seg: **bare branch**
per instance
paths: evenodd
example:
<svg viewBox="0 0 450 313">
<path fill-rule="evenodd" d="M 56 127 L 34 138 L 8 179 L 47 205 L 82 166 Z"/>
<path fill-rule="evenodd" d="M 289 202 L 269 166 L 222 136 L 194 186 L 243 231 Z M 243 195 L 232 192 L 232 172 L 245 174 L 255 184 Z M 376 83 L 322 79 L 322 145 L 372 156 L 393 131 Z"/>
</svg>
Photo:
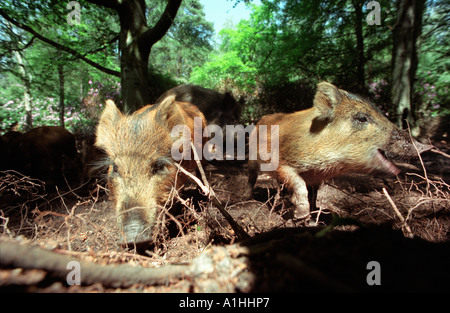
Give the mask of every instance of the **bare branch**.
<svg viewBox="0 0 450 313">
<path fill-rule="evenodd" d="M 147 46 L 151 46 L 162 38 L 166 33 L 170 27 L 172 25 L 182 1 L 183 0 L 169 0 L 165 10 L 161 17 L 154 27 L 149 29 L 143 33 L 140 39 L 141 41 L 141 45 Z"/>
<path fill-rule="evenodd" d="M 4 10 L 0 8 L 0 15 L 7 20 L 16 26 L 30 33 L 40 40 L 60 50 L 67 52 L 72 55 L 81 60 L 105 73 L 119 77 L 121 76 L 119 71 L 113 70 L 105 67 L 87 58 L 80 53 L 70 48 L 60 44 L 40 34 L 30 27 L 22 23 L 15 20 L 8 15 Z"/>
</svg>

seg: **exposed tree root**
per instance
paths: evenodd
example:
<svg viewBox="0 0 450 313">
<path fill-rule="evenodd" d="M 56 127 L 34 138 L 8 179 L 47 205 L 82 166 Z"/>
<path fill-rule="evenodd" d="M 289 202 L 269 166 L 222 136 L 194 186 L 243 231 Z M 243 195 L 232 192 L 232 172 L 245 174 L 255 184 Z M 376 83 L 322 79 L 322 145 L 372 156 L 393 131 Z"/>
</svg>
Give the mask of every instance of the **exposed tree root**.
<svg viewBox="0 0 450 313">
<path fill-rule="evenodd" d="M 159 268 L 145 268 L 138 266 L 133 266 L 124 264 L 118 265 L 101 265 L 79 261 L 81 272 L 80 276 L 82 285 L 91 285 L 95 283 L 100 283 L 104 286 L 117 288 L 118 287 L 128 287 L 135 284 L 154 285 L 162 285 L 167 283 L 172 279 L 180 279 L 185 276 L 189 276 L 191 272 L 190 266 L 182 265 L 169 265 Z M 0 266 L 28 269 L 39 269 L 47 271 L 55 278 L 65 281 L 72 268 L 67 269 L 68 262 L 74 261 L 74 258 L 43 249 L 39 247 L 21 244 L 11 241 L 0 241 Z"/>
</svg>

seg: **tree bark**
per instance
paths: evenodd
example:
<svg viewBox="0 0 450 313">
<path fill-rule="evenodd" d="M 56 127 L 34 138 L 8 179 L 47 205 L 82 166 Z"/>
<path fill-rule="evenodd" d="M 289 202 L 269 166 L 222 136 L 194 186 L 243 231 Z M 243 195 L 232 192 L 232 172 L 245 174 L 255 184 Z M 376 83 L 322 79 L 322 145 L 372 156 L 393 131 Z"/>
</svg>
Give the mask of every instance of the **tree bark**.
<svg viewBox="0 0 450 313">
<path fill-rule="evenodd" d="M 59 92 L 60 98 L 59 103 L 60 101 L 59 110 L 59 123 L 61 127 L 65 127 L 64 112 L 65 114 L 65 90 L 64 71 L 64 67 L 63 65 L 60 61 L 58 65 L 59 85 Z"/>
<path fill-rule="evenodd" d="M 423 12 L 425 7 L 425 0 L 398 0 L 398 13 L 397 22 L 393 30 L 392 76 L 392 103 L 395 117 L 398 125 L 403 128 L 408 128 L 408 123 L 413 131 L 416 126 L 416 116 L 413 102 L 414 88 L 414 83 L 418 62 L 417 50 L 416 43 L 421 33 Z"/>
<path fill-rule="evenodd" d="M 149 103 L 148 90 L 148 82 L 147 78 L 149 57 L 150 52 L 153 45 L 162 38 L 171 26 L 181 4 L 181 0 L 169 0 L 164 12 L 157 23 L 151 28 L 147 27 L 146 12 L 146 4 L 144 0 L 128 0 L 120 1 L 88 0 L 92 3 L 105 6 L 113 9 L 117 11 L 119 16 L 121 29 L 120 28 L 119 42 L 121 74 L 122 100 L 123 98 L 122 110 L 126 112 L 132 112 Z"/>
<path fill-rule="evenodd" d="M 24 101 L 26 121 L 25 122 L 25 130 L 30 130 L 33 126 L 32 112 L 31 93 L 31 79 L 29 74 L 27 71 L 20 51 L 14 50 L 13 52 L 17 60 L 19 66 L 19 70 L 20 76 L 24 85 Z"/>
<path fill-rule="evenodd" d="M 365 94 L 365 63 L 364 48 L 363 25 L 362 26 L 363 20 L 363 13 L 362 11 L 363 1 L 359 0 L 354 0 L 353 4 L 355 11 L 355 25 L 354 23 L 355 29 L 356 40 L 357 54 L 357 72 L 358 92 Z"/>
<path fill-rule="evenodd" d="M 145 1 L 123 1 L 118 9 L 121 27 L 119 38 L 120 61 L 121 73 L 121 82 L 123 105 L 122 109 L 126 112 L 133 111 L 147 104 L 148 99 L 147 88 L 147 75 L 148 61 L 150 49 L 144 45 L 140 45 L 139 39 L 146 30 L 147 24 L 145 13 Z"/>
</svg>

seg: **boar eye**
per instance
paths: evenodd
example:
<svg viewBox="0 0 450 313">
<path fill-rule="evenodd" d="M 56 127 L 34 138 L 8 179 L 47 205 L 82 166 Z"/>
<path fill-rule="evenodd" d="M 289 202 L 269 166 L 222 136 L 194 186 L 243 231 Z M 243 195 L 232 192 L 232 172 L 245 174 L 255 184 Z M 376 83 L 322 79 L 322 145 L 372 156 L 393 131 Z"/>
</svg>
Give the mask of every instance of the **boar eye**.
<svg viewBox="0 0 450 313">
<path fill-rule="evenodd" d="M 113 175 L 119 175 L 118 170 L 118 166 L 114 163 L 113 162 L 110 166 L 110 173 L 108 174 Z"/>
<path fill-rule="evenodd" d="M 159 159 L 152 165 L 152 169 L 151 170 L 153 175 L 158 173 L 165 169 L 166 162 L 164 160 L 160 159 Z"/>
<path fill-rule="evenodd" d="M 360 113 L 356 115 L 352 118 L 357 122 L 362 123 L 368 123 L 369 121 L 368 117 L 366 117 L 368 116 L 362 113 Z"/>
</svg>

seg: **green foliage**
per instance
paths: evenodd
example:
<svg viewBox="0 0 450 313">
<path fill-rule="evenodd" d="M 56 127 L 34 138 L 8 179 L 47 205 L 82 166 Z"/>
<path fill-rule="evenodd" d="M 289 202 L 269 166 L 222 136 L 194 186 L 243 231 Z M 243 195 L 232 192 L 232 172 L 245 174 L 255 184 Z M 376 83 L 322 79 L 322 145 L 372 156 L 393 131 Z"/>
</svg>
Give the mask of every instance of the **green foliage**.
<svg viewBox="0 0 450 313">
<path fill-rule="evenodd" d="M 67 101 L 65 113 L 65 127 L 74 132 L 92 132 L 95 128 L 104 103 L 107 99 L 111 99 L 117 103 L 120 103 L 120 83 L 115 79 L 107 78 L 102 82 L 98 81 L 88 80 L 88 90 L 86 96 L 82 101 Z M 0 91 L 0 103 L 3 103 L 0 107 L 0 130 L 6 131 L 18 122 L 20 131 L 25 131 L 24 127 L 26 118 L 26 113 L 21 92 L 17 92 L 17 96 L 15 99 L 12 94 L 7 94 L 8 89 L 5 91 Z M 34 127 L 45 125 L 59 125 L 59 100 L 55 97 L 43 97 L 39 98 L 31 98 L 33 104 L 31 113 Z"/>
<path fill-rule="evenodd" d="M 450 75 L 447 73 L 441 75 L 432 73 L 431 71 L 417 73 L 419 77 L 416 83 L 416 101 L 422 105 L 422 110 L 430 112 L 431 116 L 443 116 L 450 115 L 450 94 L 449 89 Z"/>
<path fill-rule="evenodd" d="M 103 103 L 108 98 L 121 103 L 119 79 L 103 73 L 61 49 L 56 48 L 40 41 L 27 32 L 13 25 L 4 18 L 0 16 L 0 124 L 0 131 L 5 131 L 18 121 L 23 131 L 27 113 L 24 100 L 26 91 L 31 95 L 31 115 L 33 119 L 33 127 L 44 125 L 57 125 L 59 121 L 60 78 L 64 79 L 65 126 L 72 130 L 93 130 Z M 66 21 L 70 10 L 66 7 L 68 2 L 47 0 L 37 2 L 29 0 L 19 1 L 7 0 L 2 3 L 2 9 L 10 18 L 31 28 L 46 38 L 72 50 L 106 68 L 119 70 L 118 46 L 119 22 L 116 12 L 83 0 L 79 0 L 81 8 L 80 25 L 71 25 Z M 185 0 L 173 25 L 165 39 L 152 49 L 148 79 L 152 87 L 149 92 L 153 101 L 166 90 L 182 82 L 187 81 L 193 67 L 202 64 L 212 48 L 211 38 L 213 33 L 212 24 L 205 21 L 203 9 L 198 0 Z M 154 24 L 161 16 L 168 1 L 148 1 L 147 17 L 150 25 Z M 15 50 L 20 52 L 24 63 L 22 67 L 11 52 Z M 24 78 L 21 72 L 21 67 L 27 72 Z M 59 74 L 59 68 L 63 71 L 62 78 Z"/>
<path fill-rule="evenodd" d="M 151 71 L 157 75 L 164 77 L 169 76 L 180 83 L 186 83 L 188 80 L 194 67 L 203 65 L 211 50 L 213 49 L 211 40 L 213 33 L 213 27 L 212 23 L 205 20 L 205 15 L 203 11 L 203 7 L 198 0 L 184 0 L 181 5 L 174 22 L 165 37 L 154 45 L 150 57 Z M 161 1 L 156 9 L 149 11 L 149 20 L 153 23 L 160 17 L 166 4 L 165 1 Z"/>
<path fill-rule="evenodd" d="M 0 89 L 0 129 L 6 132 L 14 123 L 19 123 L 21 130 L 25 130 L 26 111 L 24 98 L 27 91 L 30 95 L 31 115 L 33 122 L 33 127 L 44 125 L 59 125 L 60 97 L 60 69 L 64 80 L 65 126 L 71 130 L 75 130 L 80 124 L 91 124 L 89 117 L 83 113 L 83 98 L 90 96 L 90 86 L 89 81 L 108 81 L 108 75 L 102 73 L 63 51 L 55 48 L 37 39 L 29 33 L 15 26 L 4 18 L 0 17 L 0 30 L 3 34 L 0 38 L 0 66 L 1 70 Z M 106 67 L 118 68 L 116 55 L 117 44 L 108 44 L 118 29 L 118 25 L 107 10 L 101 10 L 85 1 L 79 1 L 82 7 L 81 23 L 77 25 L 68 25 L 67 18 L 69 11 L 66 7 L 67 2 L 51 1 L 6 1 L 1 5 L 11 18 L 33 29 L 43 36 L 52 40 L 63 46 L 73 49 Z M 22 66 L 10 51 L 18 51 L 23 59 Z M 26 73 L 24 78 L 21 69 Z"/>
<path fill-rule="evenodd" d="M 323 79 L 349 90 L 358 90 L 358 62 L 356 6 L 359 2 L 346 0 L 332 1 L 264 0 L 258 6 L 242 0 L 252 8 L 250 19 L 241 21 L 235 28 L 223 29 L 220 33 L 220 44 L 218 49 L 212 52 L 208 62 L 194 69 L 190 81 L 210 88 L 238 90 L 238 94 L 246 94 L 247 105 L 243 112 L 249 116 L 256 112 L 291 111 L 300 109 L 312 104 L 311 95 L 313 86 Z M 448 5 L 443 1 L 429 1 L 424 26 L 418 76 L 416 87 L 417 97 L 417 107 L 423 106 L 422 101 L 437 114 L 447 114 L 449 105 L 448 92 L 448 62 L 449 32 Z M 365 6 L 366 2 L 362 7 L 362 28 L 364 56 L 363 63 L 365 74 L 366 89 L 359 91 L 369 96 L 386 112 L 391 111 L 391 79 L 392 29 L 396 24 L 397 10 L 394 1 L 380 0 L 381 12 L 381 25 L 367 25 L 366 18 L 369 13 Z M 435 86 L 434 92 L 426 87 Z M 443 49 L 435 47 L 447 47 Z"/>
<path fill-rule="evenodd" d="M 253 13 L 248 21 L 244 20 L 239 23 L 236 29 L 223 29 L 219 34 L 221 42 L 219 50 L 221 53 L 214 52 L 209 62 L 202 66 L 194 69 L 191 78 L 191 82 L 213 88 L 221 87 L 230 85 L 231 81 L 239 89 L 248 91 L 255 88 L 257 83 L 261 81 L 261 75 L 266 76 L 271 74 L 272 68 L 267 66 L 266 62 L 271 54 L 271 49 L 275 46 L 274 41 L 276 37 L 277 29 L 273 12 L 268 8 L 253 5 Z"/>
<path fill-rule="evenodd" d="M 0 94 L 0 98 L 3 104 L 0 108 L 0 130 L 7 131 L 18 122 L 19 130 L 24 131 L 25 119 L 26 121 L 24 102 L 19 98 L 6 101 L 4 94 Z M 35 126 L 48 125 L 52 125 L 56 126 L 59 125 L 59 104 L 56 98 L 48 97 L 50 98 L 32 98 L 33 107 L 31 112 L 33 120 Z M 80 107 L 68 107 L 65 116 L 66 127 L 71 130 L 74 130 L 76 124 L 81 122 L 88 123 L 88 120 L 83 117 L 80 113 Z"/>
<path fill-rule="evenodd" d="M 311 105 L 315 83 L 326 80 L 353 91 L 357 85 L 358 51 L 356 41 L 356 1 L 344 0 L 333 1 L 293 0 L 262 0 L 258 6 L 247 0 L 233 0 L 246 3 L 252 10 L 250 17 L 232 28 L 223 29 L 219 34 L 218 42 L 214 44 L 212 23 L 206 21 L 202 6 L 198 0 L 184 0 L 173 24 L 166 36 L 151 49 L 148 82 L 152 87 L 149 92 L 152 101 L 169 88 L 187 82 L 222 91 L 231 90 L 237 98 L 244 96 L 247 104 L 244 108 L 244 120 L 253 122 L 265 113 L 294 111 Z M 31 96 L 33 126 L 58 124 L 60 90 L 58 69 L 63 69 L 66 124 L 73 129 L 79 129 L 86 125 L 93 128 L 95 117 L 107 97 L 120 102 L 118 79 L 97 70 L 69 54 L 46 44 L 0 17 L 0 130 L 5 131 L 15 122 L 25 123 L 24 99 L 27 90 Z M 1 9 L 15 20 L 32 28 L 47 38 L 72 49 L 106 68 L 119 70 L 118 44 L 119 22 L 114 11 L 93 4 L 85 0 L 78 0 L 82 8 L 80 25 L 67 24 L 67 1 L 4 0 Z M 442 0 L 427 1 L 419 52 L 419 65 L 416 84 L 416 106 L 435 115 L 450 115 L 450 102 L 448 88 L 450 79 L 449 68 L 450 24 L 447 1 Z M 368 26 L 364 19 L 368 13 L 363 4 L 362 32 L 364 41 L 364 64 L 367 95 L 387 113 L 390 109 L 391 57 L 392 53 L 392 29 L 395 25 L 397 10 L 393 1 L 379 0 L 381 8 L 381 25 Z M 154 25 L 161 15 L 168 1 L 147 1 L 147 19 L 149 25 Z M 23 60 L 23 68 L 14 53 L 18 51 Z"/>
<path fill-rule="evenodd" d="M 190 82 L 212 89 L 219 87 L 225 87 L 231 84 L 243 90 L 250 90 L 255 87 L 256 83 L 255 78 L 256 69 L 244 63 L 236 51 L 233 51 L 221 54 L 213 57 L 211 61 L 200 67 L 195 68 L 190 78 Z"/>
<path fill-rule="evenodd" d="M 450 19 L 448 2 L 444 1 L 430 1 L 428 10 L 426 12 L 424 18 L 422 34 L 422 40 L 420 48 L 419 63 L 417 78 L 415 85 L 416 95 L 416 101 L 423 111 L 431 112 L 431 116 L 441 116 L 450 115 L 450 95 L 449 91 L 450 81 L 450 61 L 449 57 L 450 49 Z"/>
<path fill-rule="evenodd" d="M 224 29 L 220 34 L 222 43 L 219 50 L 226 54 L 238 56 L 239 60 L 234 57 L 235 68 L 244 68 L 247 86 L 254 87 L 255 82 L 269 86 L 276 86 L 287 82 L 307 80 L 311 81 L 328 80 L 336 82 L 344 81 L 346 86 L 349 81 L 354 81 L 356 75 L 355 54 L 354 17 L 352 5 L 347 1 L 314 1 L 273 0 L 262 2 L 261 6 L 252 5 L 253 12 L 248 21 L 241 21 L 235 29 Z M 375 39 L 368 45 L 375 53 L 368 54 L 368 61 L 376 60 L 373 64 L 378 65 L 377 70 L 372 70 L 371 75 L 381 67 L 383 72 L 390 61 L 383 56 L 390 52 L 379 53 L 386 47 L 389 39 L 389 31 L 385 31 L 383 35 L 374 32 L 368 26 L 364 26 L 368 37 Z M 222 57 L 218 58 L 214 56 L 203 68 L 197 68 L 191 78 L 194 82 L 212 84 L 201 79 L 209 79 L 205 68 L 215 69 L 211 74 L 217 81 L 229 79 L 221 76 L 218 68 L 225 63 Z M 233 77 L 240 77 L 240 73 L 232 72 Z M 248 76 L 248 68 L 252 69 Z"/>
</svg>

